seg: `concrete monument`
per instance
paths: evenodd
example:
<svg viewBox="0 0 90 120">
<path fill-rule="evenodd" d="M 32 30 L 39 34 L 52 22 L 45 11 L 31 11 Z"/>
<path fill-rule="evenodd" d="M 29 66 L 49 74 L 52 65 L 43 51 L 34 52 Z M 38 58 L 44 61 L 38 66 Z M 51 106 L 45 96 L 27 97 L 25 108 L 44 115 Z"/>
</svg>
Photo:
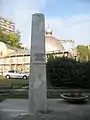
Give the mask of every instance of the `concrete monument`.
<svg viewBox="0 0 90 120">
<path fill-rule="evenodd" d="M 31 52 L 30 61 L 30 72 L 29 89 L 29 114 L 34 114 L 38 112 L 39 111 L 41 111 L 46 112 L 47 110 L 47 100 L 46 83 L 46 68 L 45 51 L 45 22 L 44 15 L 40 13 L 37 13 L 32 15 L 32 21 L 31 38 L 31 47 L 30 54 Z"/>
</svg>

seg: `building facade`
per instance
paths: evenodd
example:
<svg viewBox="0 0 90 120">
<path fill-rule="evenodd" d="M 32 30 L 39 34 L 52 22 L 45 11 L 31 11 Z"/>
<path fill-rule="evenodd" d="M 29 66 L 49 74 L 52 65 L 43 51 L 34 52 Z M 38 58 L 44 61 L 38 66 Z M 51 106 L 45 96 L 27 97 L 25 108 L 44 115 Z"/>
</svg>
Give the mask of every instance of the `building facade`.
<svg viewBox="0 0 90 120">
<path fill-rule="evenodd" d="M 1 74 L 6 71 L 13 69 L 16 69 L 22 71 L 27 71 L 25 72 L 29 71 L 30 59 L 30 51 L 28 50 L 19 49 L 6 44 L 2 42 L 0 42 L 0 52 L 3 54 L 0 54 L 0 74 Z"/>
<path fill-rule="evenodd" d="M 19 70 L 25 72 L 29 72 L 30 70 L 30 50 L 19 49 L 6 44 L 2 42 L 0 42 L 0 54 L 1 52 L 0 57 L 0 74 L 1 74 L 6 71 L 13 69 L 15 70 Z M 61 40 L 59 40 L 53 36 L 51 31 L 50 30 L 46 32 L 45 41 L 45 49 L 47 58 L 50 54 L 53 54 L 55 56 L 60 56 L 60 57 L 64 56 L 73 57 L 74 55 L 74 51 L 70 52 L 71 51 L 66 51 L 63 45 L 60 41 Z M 66 42 L 65 40 L 62 41 Z"/>
<path fill-rule="evenodd" d="M 2 17 L 0 17 L 0 29 L 1 29 L 3 33 L 7 34 L 11 32 L 15 32 L 15 23 Z"/>
</svg>

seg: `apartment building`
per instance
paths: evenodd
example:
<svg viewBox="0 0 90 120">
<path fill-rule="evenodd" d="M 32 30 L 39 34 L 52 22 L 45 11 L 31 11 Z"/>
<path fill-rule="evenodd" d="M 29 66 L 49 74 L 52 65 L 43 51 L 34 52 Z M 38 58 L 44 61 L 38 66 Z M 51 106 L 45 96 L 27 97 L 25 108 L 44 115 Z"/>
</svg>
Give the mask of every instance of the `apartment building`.
<svg viewBox="0 0 90 120">
<path fill-rule="evenodd" d="M 8 34 L 10 32 L 15 32 L 15 23 L 0 16 L 0 29 L 1 29 L 3 33 Z"/>
</svg>

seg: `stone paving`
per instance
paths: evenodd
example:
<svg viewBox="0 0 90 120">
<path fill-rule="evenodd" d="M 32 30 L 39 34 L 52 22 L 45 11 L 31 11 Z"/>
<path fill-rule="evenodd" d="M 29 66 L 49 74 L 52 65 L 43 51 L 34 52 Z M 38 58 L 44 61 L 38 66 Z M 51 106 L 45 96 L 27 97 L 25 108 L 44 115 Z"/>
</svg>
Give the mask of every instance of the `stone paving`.
<svg viewBox="0 0 90 120">
<path fill-rule="evenodd" d="M 0 103 L 0 120 L 90 120 L 90 103 L 77 105 L 75 104 L 69 104 L 64 101 L 61 99 L 52 99 L 54 100 L 50 99 L 48 101 L 48 107 L 50 111 L 48 113 L 44 114 L 39 113 L 33 116 L 31 115 L 32 116 L 27 115 L 28 111 L 28 100 L 23 99 L 19 100 L 21 99 L 9 99 Z"/>
</svg>

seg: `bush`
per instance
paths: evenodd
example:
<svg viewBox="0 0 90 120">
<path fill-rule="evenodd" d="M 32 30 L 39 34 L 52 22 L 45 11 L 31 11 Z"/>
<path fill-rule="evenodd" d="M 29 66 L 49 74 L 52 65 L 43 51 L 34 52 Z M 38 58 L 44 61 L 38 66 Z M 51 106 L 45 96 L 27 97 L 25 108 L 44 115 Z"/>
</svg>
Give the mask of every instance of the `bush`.
<svg viewBox="0 0 90 120">
<path fill-rule="evenodd" d="M 76 87 L 81 88 L 89 88 L 90 86 L 90 72 L 89 74 L 90 66 L 90 62 L 85 63 L 83 62 L 84 63 L 77 62 L 77 61 L 70 58 L 65 57 L 59 58 L 61 57 L 50 57 L 49 59 L 48 57 L 47 66 L 47 77 L 48 81 L 50 81 L 53 86 L 58 87 L 69 87 L 78 88 Z"/>
</svg>

